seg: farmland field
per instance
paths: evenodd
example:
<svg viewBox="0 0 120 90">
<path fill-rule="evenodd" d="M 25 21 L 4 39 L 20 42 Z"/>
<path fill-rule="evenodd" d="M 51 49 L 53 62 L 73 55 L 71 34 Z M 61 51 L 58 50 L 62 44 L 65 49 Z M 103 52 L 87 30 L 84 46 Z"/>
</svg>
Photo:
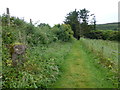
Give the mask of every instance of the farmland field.
<svg viewBox="0 0 120 90">
<path fill-rule="evenodd" d="M 118 47 L 120 43 L 120 32 L 111 30 L 95 30 L 95 21 L 93 26 L 93 24 L 89 25 L 88 24 L 86 19 L 88 18 L 85 12 L 89 13 L 89 10 L 83 9 L 79 11 L 75 11 L 71 12 L 67 15 L 66 19 L 63 24 L 56 24 L 52 27 L 48 24 L 42 23 L 38 24 L 33 24 L 32 22 L 28 23 L 24 19 L 20 19 L 17 17 L 12 16 L 8 18 L 8 15 L 4 14 L 0 17 L 2 20 L 2 35 L 0 35 L 0 56 L 1 54 L 0 61 L 0 88 L 6 89 L 7 88 L 37 88 L 41 89 L 54 88 L 118 88 L 119 84 L 118 61 L 120 54 Z M 82 19 L 82 24 L 77 20 Z M 78 15 L 83 15 L 83 17 L 78 17 Z M 94 15 L 93 20 L 95 20 L 95 16 Z M 85 18 L 83 18 L 85 14 Z"/>
</svg>

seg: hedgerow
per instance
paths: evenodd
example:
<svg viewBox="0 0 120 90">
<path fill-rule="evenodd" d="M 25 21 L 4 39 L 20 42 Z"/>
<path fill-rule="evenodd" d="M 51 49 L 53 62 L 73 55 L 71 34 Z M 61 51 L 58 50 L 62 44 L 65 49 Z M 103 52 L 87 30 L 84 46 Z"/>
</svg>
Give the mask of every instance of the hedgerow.
<svg viewBox="0 0 120 90">
<path fill-rule="evenodd" d="M 73 39 L 73 33 L 69 25 L 64 25 L 66 24 L 58 25 L 61 27 L 58 27 L 54 26 L 53 28 L 51 27 L 47 24 L 41 24 L 37 26 L 34 26 L 33 24 L 25 22 L 23 19 L 20 19 L 15 17 L 11 17 L 10 20 L 10 25 L 7 24 L 7 16 L 4 14 L 2 17 L 2 75 L 3 73 L 2 80 L 3 88 L 45 88 L 50 86 L 51 85 L 56 81 L 60 74 L 60 68 L 63 62 L 64 62 L 64 58 L 65 58 L 70 49 L 71 45 L 70 41 L 74 40 Z M 26 61 L 23 65 L 13 66 L 12 63 L 11 51 L 10 50 L 11 45 L 16 45 L 16 43 L 20 43 L 26 45 L 27 48 L 25 53 Z"/>
<path fill-rule="evenodd" d="M 85 37 L 92 39 L 98 39 L 109 40 L 120 41 L 120 31 L 106 30 L 94 30 L 96 31 L 92 31 L 86 34 L 85 33 Z"/>
</svg>

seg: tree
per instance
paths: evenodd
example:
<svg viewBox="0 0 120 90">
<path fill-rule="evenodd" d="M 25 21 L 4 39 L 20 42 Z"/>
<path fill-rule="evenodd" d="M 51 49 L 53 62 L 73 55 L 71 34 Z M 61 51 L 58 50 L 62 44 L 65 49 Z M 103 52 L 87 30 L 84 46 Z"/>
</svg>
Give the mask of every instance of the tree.
<svg viewBox="0 0 120 90">
<path fill-rule="evenodd" d="M 92 21 L 91 19 L 91 23 L 93 30 L 96 30 L 96 16 L 95 18 L 94 14 L 90 15 L 93 16 Z"/>
<path fill-rule="evenodd" d="M 41 28 L 46 26 L 47 27 L 51 28 L 52 27 L 48 24 L 44 23 L 41 23 L 37 26 L 41 27 Z"/>
<path fill-rule="evenodd" d="M 81 32 L 82 30 L 81 35 L 82 36 L 89 32 L 91 28 L 90 24 L 89 26 L 88 24 L 90 15 L 89 14 L 90 11 L 89 11 L 84 8 L 85 9 L 81 9 L 79 12 L 79 16 L 80 20 L 79 18 L 81 26 Z"/>
<path fill-rule="evenodd" d="M 74 11 L 69 13 L 70 14 L 67 14 L 66 20 L 64 22 L 65 24 L 69 24 L 71 27 L 74 33 L 74 35 L 72 35 L 76 38 L 78 38 L 80 33 L 80 24 L 78 20 L 78 16 L 79 14 L 77 10 L 76 12 L 76 8 Z"/>
<path fill-rule="evenodd" d="M 78 39 L 81 37 L 79 36 L 84 36 L 92 30 L 93 26 L 93 25 L 90 25 L 89 23 L 90 19 L 89 21 L 90 16 L 94 15 L 92 14 L 90 15 L 89 13 L 91 12 L 89 11 L 84 8 L 84 9 L 79 10 L 81 11 L 77 11 L 76 9 L 68 14 L 67 14 L 66 18 L 64 22 L 65 24 L 69 24 L 71 27 L 74 33 L 74 37 Z M 94 25 L 94 26 L 94 30 L 96 26 L 96 21 L 95 16 L 93 19 L 94 23 L 93 21 Z"/>
<path fill-rule="evenodd" d="M 84 8 L 85 9 L 80 10 L 79 13 L 79 17 L 81 21 L 82 19 L 82 23 L 84 23 L 88 24 L 89 14 L 90 11 L 89 11 Z"/>
</svg>

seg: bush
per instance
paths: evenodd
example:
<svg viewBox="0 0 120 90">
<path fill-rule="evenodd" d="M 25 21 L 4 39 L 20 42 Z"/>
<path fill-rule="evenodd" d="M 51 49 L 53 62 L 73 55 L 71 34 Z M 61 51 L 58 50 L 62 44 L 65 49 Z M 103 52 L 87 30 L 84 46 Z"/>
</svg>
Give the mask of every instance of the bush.
<svg viewBox="0 0 120 90">
<path fill-rule="evenodd" d="M 41 27 L 39 26 L 39 27 L 34 27 L 33 29 L 31 26 L 29 27 L 28 31 L 30 31 L 30 32 L 32 31 L 32 33 L 30 33 L 27 35 L 27 42 L 28 42 L 28 44 L 33 46 L 33 45 L 39 45 L 39 44 L 49 44 L 49 43 L 55 42 L 57 39 L 56 39 L 57 37 L 55 35 L 52 31 L 48 26 L 43 26 Z M 30 30 L 32 30 L 30 31 Z M 31 28 L 31 29 L 30 29 Z"/>
<path fill-rule="evenodd" d="M 14 28 L 10 27 L 2 27 L 2 39 L 4 44 L 10 44 L 16 41 L 18 41 L 18 34 Z"/>
<path fill-rule="evenodd" d="M 3 40 L 2 47 L 2 76 L 2 84 L 3 88 L 43 88 L 47 87 L 55 82 L 60 74 L 59 70 L 63 62 L 65 57 L 69 51 L 71 46 L 71 43 L 61 43 L 61 41 L 66 42 L 72 40 L 73 36 L 73 33 L 69 25 L 65 25 L 65 24 L 57 26 L 55 26 L 52 28 L 47 24 L 40 24 L 39 26 L 35 27 L 34 25 L 24 22 L 25 21 L 14 17 L 10 18 L 10 26 L 7 25 L 7 21 L 6 17 L 2 17 L 3 22 L 4 21 L 2 25 L 2 42 Z M 27 47 L 26 54 L 25 52 L 26 62 L 25 61 L 23 65 L 20 65 L 15 67 L 11 65 L 12 63 L 12 59 L 9 48 L 7 48 L 7 46 L 12 45 L 17 42 L 22 43 L 26 45 Z"/>
<path fill-rule="evenodd" d="M 120 31 L 106 30 L 95 30 L 97 31 L 92 31 L 89 33 L 85 34 L 86 39 L 87 38 L 94 39 L 98 39 L 109 40 L 120 41 Z"/>
<path fill-rule="evenodd" d="M 56 35 L 59 41 L 60 40 L 65 42 L 70 41 L 73 39 L 73 32 L 70 26 L 71 25 L 61 24 L 63 25 L 57 24 L 59 25 L 55 25 L 53 28 L 53 30 Z"/>
<path fill-rule="evenodd" d="M 7 25 L 7 23 L 8 23 L 6 18 L 8 17 L 5 15 L 3 15 L 2 18 L 2 39 L 4 44 L 11 44 L 15 42 L 19 42 L 23 43 L 24 40 L 25 42 L 26 37 L 25 39 L 26 34 L 25 29 L 27 28 L 24 28 L 28 26 L 28 25 L 25 21 L 18 18 L 12 17 L 10 19 L 10 26 Z"/>
</svg>

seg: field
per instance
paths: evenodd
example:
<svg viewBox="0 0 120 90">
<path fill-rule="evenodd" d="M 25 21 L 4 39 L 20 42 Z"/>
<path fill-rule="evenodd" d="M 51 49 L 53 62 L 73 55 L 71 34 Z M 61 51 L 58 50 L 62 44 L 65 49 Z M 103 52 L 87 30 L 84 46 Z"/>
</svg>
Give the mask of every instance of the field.
<svg viewBox="0 0 120 90">
<path fill-rule="evenodd" d="M 0 82 L 2 85 L 2 89 L 9 88 L 37 88 L 41 89 L 52 88 L 118 88 L 118 78 L 119 80 L 118 73 L 118 58 L 120 54 L 118 48 L 119 42 L 116 40 L 111 41 L 107 40 L 97 39 L 90 39 L 83 37 L 81 37 L 79 41 L 78 37 L 74 37 L 74 32 L 69 24 L 58 24 L 52 27 L 47 24 L 43 23 L 42 23 L 37 26 L 34 25 L 30 23 L 28 23 L 21 19 L 15 17 L 11 17 L 11 21 L 9 26 L 7 23 L 5 14 L 1 17 L 3 18 L 2 29 L 2 40 L 0 39 L 2 42 L 1 49 L 2 49 L 0 53 L 2 56 L 2 63 L 0 60 L 0 66 L 2 66 L 2 76 L 0 73 L 0 78 L 2 78 L 2 82 Z M 113 35 L 118 35 L 119 37 L 118 33 Z"/>
<path fill-rule="evenodd" d="M 111 23 L 103 24 L 99 24 L 96 26 L 97 30 L 116 30 L 117 32 L 118 28 L 118 23 L 117 22 L 115 23 Z"/>
<path fill-rule="evenodd" d="M 120 55 L 120 52 L 118 52 L 118 45 L 119 43 L 114 41 L 104 40 L 89 39 L 85 39 L 83 38 L 81 39 L 84 45 L 90 50 L 97 54 L 101 54 L 102 56 L 103 57 L 112 62 L 116 65 L 118 64 L 118 55 Z"/>
<path fill-rule="evenodd" d="M 61 76 L 61 78 L 59 78 L 57 82 L 52 86 L 55 88 L 117 88 L 118 86 L 116 75 L 118 74 L 111 72 L 115 70 L 112 70 L 108 69 L 102 66 L 102 64 L 97 63 L 99 58 L 94 55 L 96 54 L 94 54 L 89 51 L 88 50 L 84 45 L 82 45 L 83 43 L 81 39 L 80 41 L 76 41 L 73 45 L 71 49 L 69 54 L 67 56 L 65 60 L 65 62 L 62 66 L 63 70 L 63 72 Z"/>
</svg>

